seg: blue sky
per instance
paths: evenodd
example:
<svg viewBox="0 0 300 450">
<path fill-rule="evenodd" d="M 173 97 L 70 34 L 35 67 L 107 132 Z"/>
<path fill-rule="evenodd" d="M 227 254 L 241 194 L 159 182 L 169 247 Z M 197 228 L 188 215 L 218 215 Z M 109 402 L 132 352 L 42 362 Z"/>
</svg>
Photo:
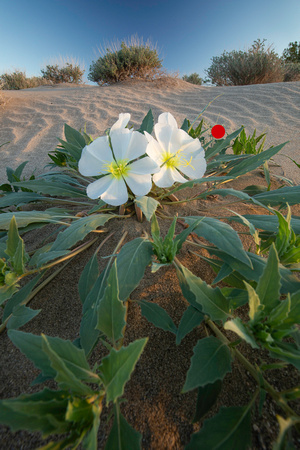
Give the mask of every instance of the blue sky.
<svg viewBox="0 0 300 450">
<path fill-rule="evenodd" d="M 108 42 L 125 38 L 135 34 L 145 39 L 149 38 L 159 47 L 164 67 L 171 72 L 179 71 L 180 76 L 196 72 L 205 77 L 204 69 L 209 69 L 212 56 L 220 56 L 224 50 L 245 50 L 258 38 L 267 40 L 267 44 L 274 44 L 275 50 L 280 56 L 289 43 L 300 40 L 299 26 L 300 0 L 214 0 L 209 1 L 197 0 L 129 0 L 125 1 L 119 0 L 0 0 L 0 74 L 17 69 L 25 70 L 28 76 L 40 75 L 40 69 L 57 58 L 71 57 L 84 64 L 87 75 L 91 62 L 99 57 L 97 48 Z"/>
</svg>

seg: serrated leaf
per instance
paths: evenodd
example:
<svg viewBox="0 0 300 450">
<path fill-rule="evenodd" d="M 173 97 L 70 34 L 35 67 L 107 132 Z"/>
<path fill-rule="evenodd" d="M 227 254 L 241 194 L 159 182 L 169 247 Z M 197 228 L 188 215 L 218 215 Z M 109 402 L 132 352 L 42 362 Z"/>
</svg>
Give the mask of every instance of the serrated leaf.
<svg viewBox="0 0 300 450">
<path fill-rule="evenodd" d="M 224 329 L 229 330 L 234 332 L 243 339 L 254 348 L 259 348 L 259 346 L 257 345 L 255 340 L 249 329 L 246 326 L 241 320 L 240 318 L 235 318 L 235 319 L 231 321 L 227 321 L 224 326 Z"/>
<path fill-rule="evenodd" d="M 86 217 L 80 218 L 75 221 L 65 230 L 59 233 L 56 239 L 51 248 L 51 251 L 60 251 L 68 249 L 77 243 L 78 241 L 83 240 L 86 235 L 100 226 L 102 226 L 110 219 L 115 217 L 114 215 L 102 214 L 97 214 Z"/>
<path fill-rule="evenodd" d="M 275 330 L 277 325 L 278 326 L 285 322 L 285 321 L 288 317 L 290 315 L 291 303 L 291 299 L 289 293 L 287 297 L 287 298 L 283 300 L 282 299 L 279 303 L 271 312 L 268 319 L 268 324 Z"/>
<path fill-rule="evenodd" d="M 119 297 L 121 301 L 126 301 L 132 292 L 138 285 L 141 279 L 143 278 L 146 267 L 150 264 L 152 255 L 152 246 L 150 242 L 142 238 L 138 238 L 125 244 L 122 248 L 117 257 L 117 269 L 119 285 Z"/>
<path fill-rule="evenodd" d="M 261 203 L 265 205 L 274 206 L 281 204 L 285 206 L 287 202 L 290 206 L 294 205 L 299 204 L 300 192 L 300 185 L 295 186 L 291 186 L 278 189 L 259 194 L 255 195 L 253 198 Z"/>
<path fill-rule="evenodd" d="M 137 205 L 142 211 L 148 221 L 151 221 L 151 219 L 156 210 L 159 205 L 158 201 L 151 197 L 145 196 L 141 197 L 138 197 L 134 200 Z"/>
<path fill-rule="evenodd" d="M 274 244 L 270 248 L 269 256 L 261 276 L 258 281 L 256 292 L 259 298 L 262 305 L 264 305 L 264 310 L 267 315 L 270 312 L 278 305 L 279 301 L 280 294 L 280 290 L 281 282 L 280 284 L 279 262 L 277 253 Z"/>
<path fill-rule="evenodd" d="M 84 384 L 75 376 L 74 372 L 67 367 L 64 362 L 59 356 L 52 348 L 45 335 L 42 335 L 42 350 L 47 356 L 54 371 L 56 372 L 55 379 L 59 387 L 66 390 L 70 389 L 73 392 L 79 395 L 89 395 L 93 393 L 93 392 L 88 386 Z"/>
<path fill-rule="evenodd" d="M 46 223 L 58 221 L 69 216 L 63 209 L 51 208 L 45 211 L 19 211 L 12 213 L 7 212 L 4 214 L 0 214 L 0 230 L 8 230 L 10 222 L 13 216 L 15 217 L 17 224 L 18 229 L 28 226 L 30 224 L 42 222 L 42 223 Z"/>
<path fill-rule="evenodd" d="M 91 371 L 87 361 L 83 350 L 77 348 L 68 340 L 63 340 L 59 338 L 47 337 L 48 343 L 65 365 L 78 378 L 90 382 L 94 382 L 99 380 L 99 377 Z M 49 358 L 44 352 L 42 344 L 43 340 L 41 336 L 39 336 L 15 330 L 8 331 L 8 335 L 12 342 L 16 346 L 25 354 L 27 358 L 31 360 L 37 368 L 41 370 L 44 377 L 49 378 L 55 378 L 56 372 L 51 366 Z"/>
<path fill-rule="evenodd" d="M 189 333 L 196 327 L 199 326 L 204 319 L 204 315 L 198 310 L 192 306 L 189 306 L 185 311 L 182 317 L 177 331 L 176 340 L 176 345 L 179 345 L 184 337 Z"/>
<path fill-rule="evenodd" d="M 173 321 L 164 309 L 155 303 L 143 300 L 136 302 L 141 306 L 141 310 L 142 314 L 148 321 L 152 323 L 157 327 L 162 329 L 165 331 L 169 331 L 177 335 L 177 329 Z"/>
<path fill-rule="evenodd" d="M 110 401 L 114 402 L 123 394 L 125 385 L 131 375 L 148 339 L 144 338 L 135 341 L 131 343 L 126 347 L 122 347 L 119 351 L 112 348 L 109 355 L 102 359 L 101 365 L 98 367 L 101 373 L 101 377 L 106 391 L 106 400 L 108 404 Z"/>
<path fill-rule="evenodd" d="M 117 271 L 116 259 L 111 269 L 106 283 L 106 287 L 103 298 L 101 300 L 97 310 L 98 319 L 96 328 L 107 336 L 115 347 L 116 342 L 123 336 L 123 329 L 125 325 L 126 308 L 123 303 L 119 298 L 119 287 Z"/>
<path fill-rule="evenodd" d="M 142 435 L 131 427 L 121 413 L 118 404 L 114 404 L 114 421 L 108 439 L 106 443 L 105 450 L 140 450 L 141 446 Z"/>
<path fill-rule="evenodd" d="M 182 273 L 190 289 L 193 293 L 195 297 L 196 302 L 201 305 L 203 313 L 208 314 L 212 320 L 220 320 L 225 321 L 229 314 L 229 303 L 222 293 L 218 287 L 214 289 L 207 285 L 204 281 L 192 274 L 188 269 L 183 266 L 181 266 Z"/>
<path fill-rule="evenodd" d="M 215 403 L 221 391 L 222 385 L 221 379 L 214 382 L 215 383 L 205 385 L 204 387 L 199 387 L 198 390 L 197 402 L 195 415 L 193 419 L 193 423 L 198 422 L 212 407 Z"/>
<path fill-rule="evenodd" d="M 216 246 L 227 253 L 243 263 L 251 267 L 251 262 L 247 254 L 244 249 L 239 237 L 236 231 L 231 227 L 227 224 L 217 219 L 208 217 L 203 217 L 203 219 L 193 231 L 195 233 L 200 237 L 203 237 Z M 185 222 L 191 225 L 200 218 L 196 216 L 195 217 L 191 216 L 189 217 L 185 217 Z"/>
<path fill-rule="evenodd" d="M 77 146 L 79 149 L 83 149 L 86 145 L 86 142 L 84 138 L 80 132 L 66 124 L 64 126 L 64 131 L 67 142 Z"/>
<path fill-rule="evenodd" d="M 100 419 L 101 409 L 98 405 L 98 407 L 94 404 L 92 407 L 92 412 L 94 417 L 93 420 L 93 425 L 91 429 L 85 438 L 84 442 L 83 443 L 83 448 L 85 448 L 88 450 L 97 450 L 98 446 L 98 438 L 97 440 L 98 435 L 98 431 L 100 423 Z"/>
<path fill-rule="evenodd" d="M 228 346 L 213 336 L 209 336 L 209 337 L 199 340 L 193 351 L 194 353 L 191 359 L 191 364 L 182 392 L 186 392 L 195 388 L 204 386 L 207 384 L 213 383 L 217 380 L 222 380 L 226 374 L 231 371 L 231 364 L 232 358 Z"/>
<path fill-rule="evenodd" d="M 299 370 L 300 370 L 300 351 L 297 347 L 296 345 L 289 343 L 283 342 L 279 342 L 277 341 L 275 346 L 265 344 L 265 347 L 269 350 L 271 357 L 285 361 L 293 365 Z"/>
<path fill-rule="evenodd" d="M 192 436 L 191 442 L 187 445 L 186 450 L 202 449 L 211 449 L 234 450 L 232 449 L 244 450 L 249 449 L 251 444 L 251 413 L 249 407 L 221 407 L 219 413 L 212 418 L 205 421 L 200 431 Z"/>
<path fill-rule="evenodd" d="M 10 223 L 8 233 L 7 245 L 6 252 L 10 257 L 10 261 L 14 269 L 17 274 L 23 274 L 25 270 L 25 265 L 29 258 L 25 250 L 25 245 L 23 240 L 18 233 L 18 229 L 16 221 L 15 216 L 13 216 Z"/>
</svg>

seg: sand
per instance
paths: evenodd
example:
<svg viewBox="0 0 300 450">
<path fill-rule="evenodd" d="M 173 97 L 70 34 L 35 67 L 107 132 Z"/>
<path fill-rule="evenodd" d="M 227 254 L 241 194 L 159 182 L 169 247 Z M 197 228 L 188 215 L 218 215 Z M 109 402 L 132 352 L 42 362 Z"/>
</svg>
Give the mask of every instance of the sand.
<svg viewBox="0 0 300 450">
<path fill-rule="evenodd" d="M 120 112 L 131 112 L 133 125 L 138 126 L 150 106 L 156 119 L 161 112 L 170 111 L 180 123 L 185 117 L 194 118 L 205 105 L 220 93 L 225 93 L 211 105 L 204 116 L 213 124 L 221 122 L 229 133 L 243 124 L 248 132 L 269 130 L 268 138 L 270 146 L 291 140 L 284 152 L 299 161 L 299 104 L 300 82 L 229 88 L 197 87 L 178 81 L 160 86 L 150 83 L 132 83 L 102 88 L 86 86 L 78 87 L 66 86 L 37 88 L 19 92 L 5 92 L 6 104 L 0 107 L 1 141 L 11 140 L 10 144 L 1 148 L 0 182 L 5 181 L 5 165 L 15 166 L 24 160 L 29 160 L 27 175 L 36 167 L 39 174 L 48 162 L 47 153 L 56 146 L 56 137 L 63 137 L 63 126 L 65 122 L 76 128 L 85 127 L 94 137 L 101 134 L 114 123 Z M 133 301 L 129 305 L 124 345 L 143 337 L 149 337 L 147 345 L 125 390 L 125 397 L 129 402 L 121 404 L 121 411 L 131 425 L 143 435 L 142 449 L 182 449 L 189 443 L 192 433 L 200 429 L 202 423 L 192 424 L 198 390 L 181 395 L 193 350 L 198 340 L 211 332 L 202 325 L 191 333 L 176 347 L 174 335 L 156 328 L 141 315 L 140 307 Z M 102 248 L 98 258 L 100 269 L 104 268 L 107 261 L 103 256 L 111 255 L 122 234 L 127 231 L 126 242 L 150 231 L 149 222 L 140 223 L 133 217 L 126 220 L 113 220 L 107 223 L 107 233 L 100 234 L 96 243 L 87 251 L 77 257 L 45 288 L 32 300 L 29 307 L 43 310 L 21 330 L 35 334 L 43 333 L 72 341 L 78 337 L 82 310 L 77 288 L 81 271 L 99 244 L 111 232 L 115 233 Z M 170 265 L 152 275 L 148 267 L 141 283 L 131 296 L 131 300 L 143 299 L 155 302 L 166 310 L 177 327 L 187 305 L 179 286 L 174 268 Z M 10 341 L 5 330 L 0 336 L 0 399 L 38 391 L 40 386 L 30 387 L 30 383 L 37 377 L 38 371 Z M 241 406 L 249 402 L 256 386 L 248 371 L 235 362 L 225 378 L 219 399 L 207 417 L 211 417 L 219 411 L 220 406 Z M 278 432 L 276 414 L 283 413 L 268 396 L 261 416 L 255 409 L 251 428 L 253 449 L 270 449 Z M 222 207 L 229 201 L 218 196 L 185 204 L 165 206 L 164 213 L 171 216 L 206 215 L 216 217 L 222 213 L 229 215 Z M 0 448 L 29 450 L 41 446 L 43 441 L 38 433 L 18 432 L 13 434 L 3 425 L 0 429 Z M 191 247 L 187 243 L 177 258 L 192 272 L 211 285 L 215 275 L 208 264 L 190 253 Z M 276 370 L 267 373 L 266 377 L 278 390 L 287 389 L 299 384 L 299 371 L 289 366 L 282 371 Z M 53 225 L 40 230 L 33 230 L 24 237 L 28 251 L 36 249 L 53 231 Z M 282 155 L 275 159 L 282 167 L 272 167 L 272 171 L 290 178 L 299 183 L 299 170 Z M 226 185 L 241 190 L 251 184 L 267 184 L 259 170 Z M 107 421 L 111 408 L 104 407 L 98 437 L 98 448 L 103 449 L 113 420 Z M 239 348 L 253 364 L 269 361 L 266 351 L 253 351 L 249 345 L 243 344 Z M 241 214 L 265 214 L 254 205 L 236 204 L 230 208 Z M 107 351 L 100 345 L 94 351 L 90 360 L 92 367 Z M 254 250 L 253 240 L 248 236 L 240 235 L 245 248 Z M 163 236 L 171 222 L 159 219 Z M 272 189 L 280 186 L 278 179 L 272 178 Z M 243 308 L 240 314 L 247 321 L 247 309 Z M 238 231 L 244 231 L 244 227 L 235 223 L 234 228 Z M 300 215 L 300 207 L 293 207 L 293 214 Z M 237 338 L 228 331 L 227 336 L 232 340 Z M 188 193 L 194 194 L 200 188 L 195 188 Z M 296 436 L 293 444 L 300 445 Z M 176 233 L 183 229 L 178 224 Z M 47 385 L 52 388 L 56 385 L 52 382 Z M 299 405 L 293 405 L 300 414 Z M 186 194 L 181 190 L 179 197 Z"/>
<path fill-rule="evenodd" d="M 177 79 L 169 81 L 160 82 L 129 82 L 107 87 L 62 85 L 41 87 L 18 91 L 3 91 L 5 106 L 0 107 L 0 143 L 10 142 L 1 148 L 0 182 L 5 181 L 5 169 L 7 165 L 13 168 L 25 160 L 29 161 L 24 174 L 29 176 L 36 167 L 36 174 L 42 173 L 43 168 L 49 161 L 47 153 L 55 148 L 58 142 L 56 138 L 63 138 L 63 127 L 65 123 L 77 129 L 86 127 L 87 132 L 94 137 L 102 135 L 117 119 L 120 112 L 131 112 L 131 124 L 138 127 L 146 113 L 151 107 L 156 121 L 159 114 L 167 111 L 172 113 L 180 125 L 185 117 L 193 121 L 204 107 L 217 96 L 221 95 L 208 108 L 203 115 L 211 125 L 221 123 L 229 134 L 244 124 L 247 134 L 257 129 L 257 135 L 267 131 L 266 148 L 290 141 L 274 159 L 283 169 L 276 172 L 288 177 L 298 185 L 300 181 L 300 170 L 285 155 L 300 163 L 300 82 L 276 83 L 260 85 L 229 87 L 208 87 L 196 86 Z"/>
</svg>

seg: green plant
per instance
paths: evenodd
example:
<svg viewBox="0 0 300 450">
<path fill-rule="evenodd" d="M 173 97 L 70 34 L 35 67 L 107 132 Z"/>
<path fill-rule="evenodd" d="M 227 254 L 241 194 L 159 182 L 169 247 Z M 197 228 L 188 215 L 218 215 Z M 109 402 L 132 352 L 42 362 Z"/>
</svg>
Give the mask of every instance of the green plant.
<svg viewBox="0 0 300 450">
<path fill-rule="evenodd" d="M 202 78 L 200 78 L 199 74 L 195 73 L 193 73 L 189 75 L 185 75 L 181 78 L 185 81 L 196 85 L 202 85 L 203 81 Z"/>
<path fill-rule="evenodd" d="M 58 64 L 54 65 L 47 65 L 45 69 L 41 69 L 43 79 L 47 80 L 55 84 L 62 83 L 82 83 L 82 79 L 84 72 L 79 65 L 73 64 L 69 62 L 66 62 L 65 65 L 60 67 Z"/>
<path fill-rule="evenodd" d="M 295 41 L 295 42 L 289 44 L 288 48 L 284 49 L 282 59 L 283 57 L 284 62 L 296 63 L 300 63 L 300 42 Z"/>
<path fill-rule="evenodd" d="M 266 132 L 256 137 L 256 128 L 254 131 L 252 136 L 247 137 L 244 128 L 240 134 L 235 140 L 232 146 L 233 151 L 235 155 L 246 154 L 257 154 L 262 153 L 265 142 L 266 136 Z M 262 142 L 257 149 L 257 145 L 262 139 Z"/>
<path fill-rule="evenodd" d="M 157 50 L 149 43 L 144 44 L 143 42 L 138 40 L 130 42 L 121 41 L 123 42 L 119 45 L 115 45 L 114 48 L 107 48 L 105 53 L 99 58 L 91 63 L 88 79 L 101 85 L 108 83 L 109 84 L 118 82 L 133 78 L 152 79 L 156 77 L 159 74 L 162 67 L 162 62 L 159 58 Z"/>
<path fill-rule="evenodd" d="M 205 71 L 212 83 L 218 86 L 230 86 L 269 83 L 283 81 L 283 72 L 280 57 L 274 51 L 271 46 L 265 49 L 265 40 L 258 39 L 253 43 L 251 48 L 246 51 L 238 51 L 224 52 L 221 56 L 212 58 L 212 65 Z"/>
<path fill-rule="evenodd" d="M 21 168 L 9 172 L 9 188 L 2 187 L 0 202 L 0 301 L 3 310 L 0 332 L 7 328 L 10 339 L 35 365 L 41 372 L 35 383 L 51 379 L 57 382 L 57 390 L 44 389 L 37 393 L 0 401 L 0 421 L 14 429 L 41 430 L 45 436 L 61 434 L 59 443 L 49 443 L 46 448 L 76 448 L 81 442 L 89 449 L 97 449 L 97 437 L 103 401 L 114 408 L 114 421 L 106 444 L 107 448 L 129 449 L 141 447 L 141 435 L 132 429 L 121 414 L 119 405 L 126 385 L 147 341 L 145 337 L 124 346 L 128 307 L 134 301 L 141 309 L 141 314 L 155 326 L 173 334 L 177 345 L 195 328 L 200 326 L 206 334 L 195 345 L 190 367 L 182 388 L 183 393 L 197 389 L 198 397 L 195 420 L 200 420 L 206 415 L 219 395 L 225 375 L 230 376 L 233 360 L 241 363 L 257 384 L 246 405 L 222 407 L 213 418 L 205 420 L 200 431 L 192 436 L 187 448 L 230 448 L 245 449 L 251 447 L 251 415 L 256 405 L 261 411 L 267 393 L 282 411 L 278 417 L 280 428 L 275 448 L 282 448 L 285 442 L 292 443 L 290 432 L 293 426 L 296 433 L 300 420 L 290 401 L 299 399 L 299 386 L 278 392 L 267 379 L 265 372 L 274 368 L 281 370 L 290 363 L 299 370 L 299 318 L 300 282 L 290 268 L 291 259 L 298 255 L 299 218 L 288 215 L 286 219 L 273 207 L 299 204 L 300 186 L 284 187 L 274 191 L 251 186 L 243 191 L 222 188 L 223 183 L 233 180 L 258 168 L 282 149 L 284 143 L 260 152 L 241 154 L 227 153 L 243 130 L 242 128 L 217 141 L 205 136 L 202 120 L 197 126 L 198 117 L 192 122 L 185 119 L 179 131 L 173 116 L 164 112 L 159 123 L 172 134 L 183 136 L 200 152 L 199 139 L 204 148 L 207 170 L 205 175 L 189 180 L 181 179 L 166 187 L 152 186 L 147 195 L 137 196 L 126 190 L 128 200 L 122 205 L 125 215 L 117 214 L 116 208 L 101 199 L 86 197 L 87 186 L 93 183 L 102 184 L 105 176 L 119 180 L 127 161 L 120 168 L 118 164 L 129 137 L 136 136 L 139 152 L 146 135 L 151 143 L 154 120 L 150 109 L 137 132 L 127 127 L 130 115 L 122 114 L 106 135 L 94 140 L 86 134 L 65 126 L 65 139 L 51 155 L 52 165 L 57 169 L 28 180 L 21 180 Z M 97 254 L 111 234 L 102 240 L 82 271 L 78 285 L 82 314 L 79 336 L 73 343 L 54 337 L 32 335 L 17 330 L 40 312 L 26 307 L 37 289 L 41 289 L 56 275 L 57 271 L 40 283 L 41 278 L 48 270 L 82 252 L 96 241 L 110 219 L 124 220 L 139 210 L 151 224 L 151 236 L 145 233 L 123 245 L 126 232 L 106 259 L 107 264 L 100 274 Z M 228 219 L 245 223 L 258 243 L 259 235 L 257 229 L 269 232 L 269 259 L 245 250 L 237 232 L 220 218 L 201 216 L 172 217 L 162 208 L 206 198 L 211 195 L 234 196 L 236 201 L 253 204 L 268 211 L 265 216 L 237 216 Z M 182 296 L 189 303 L 177 327 L 165 310 L 153 301 L 132 298 L 132 294 L 146 274 L 149 265 L 154 273 L 166 266 L 177 274 Z M 194 257 L 206 260 L 216 272 L 216 278 L 210 285 L 190 271 L 180 259 L 183 248 L 189 248 Z M 50 223 L 60 226 L 54 233 L 54 240 L 27 254 L 22 234 Z M 165 172 L 188 167 L 196 160 L 192 152 L 181 161 L 182 151 L 175 146 L 162 165 Z M 274 361 L 253 365 L 241 352 L 239 347 L 241 338 L 255 350 L 264 349 Z M 98 169 L 103 162 L 91 160 L 89 152 L 97 150 L 96 142 L 111 162 L 104 164 L 103 175 Z M 142 166 L 148 156 L 136 153 L 132 144 L 129 165 Z M 105 356 L 91 368 L 88 359 L 97 345 Z M 200 186 L 204 188 L 197 195 L 184 194 L 183 189 Z M 173 220 L 163 239 L 160 225 L 165 220 Z M 40 208 L 28 211 L 22 206 L 35 202 Z M 240 339 L 229 341 L 226 330 L 233 331 Z M 89 155 L 84 167 L 88 174 L 81 175 L 83 155 Z M 176 229 L 181 223 L 187 228 L 176 235 Z M 79 245 L 91 233 L 97 237 Z M 245 318 L 244 304 L 249 309 L 249 320 Z M 181 191 L 183 200 L 176 199 L 175 194 Z M 257 143 L 253 136 L 252 149 Z M 114 144 L 122 141 L 121 148 Z M 160 155 L 158 143 L 155 150 Z"/>
</svg>

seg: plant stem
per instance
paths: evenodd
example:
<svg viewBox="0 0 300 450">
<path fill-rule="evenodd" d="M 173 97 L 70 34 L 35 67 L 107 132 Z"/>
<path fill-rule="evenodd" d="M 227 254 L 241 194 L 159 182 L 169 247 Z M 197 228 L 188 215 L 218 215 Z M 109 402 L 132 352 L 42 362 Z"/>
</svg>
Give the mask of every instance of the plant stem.
<svg viewBox="0 0 300 450">
<path fill-rule="evenodd" d="M 275 390 L 261 374 L 259 374 L 256 368 L 235 348 L 230 348 L 233 353 L 255 380 L 259 386 L 266 390 L 269 394 L 281 407 L 287 415 L 291 415 L 295 417 L 299 417 L 294 411 L 286 402 L 280 393 Z M 225 344 L 229 346 L 230 342 L 218 327 L 209 319 L 207 318 L 206 323 L 220 340 Z"/>
</svg>

